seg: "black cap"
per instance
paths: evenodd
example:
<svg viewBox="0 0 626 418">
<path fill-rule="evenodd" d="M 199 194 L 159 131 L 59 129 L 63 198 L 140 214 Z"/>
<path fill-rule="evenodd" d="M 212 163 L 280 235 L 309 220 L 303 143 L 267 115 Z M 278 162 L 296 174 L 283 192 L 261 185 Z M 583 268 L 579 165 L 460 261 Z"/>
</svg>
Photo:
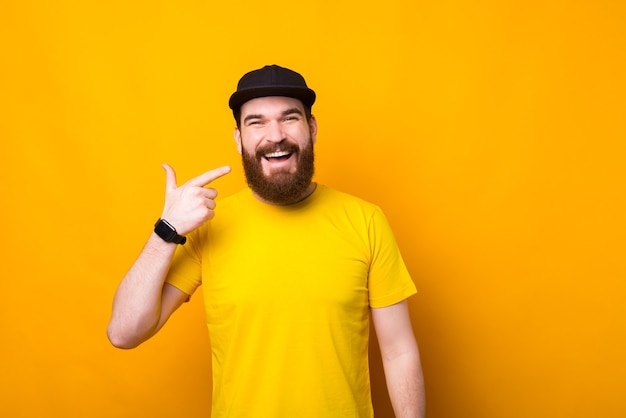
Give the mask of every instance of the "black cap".
<svg viewBox="0 0 626 418">
<path fill-rule="evenodd" d="M 299 99 L 306 106 L 310 107 L 315 103 L 316 95 L 312 89 L 308 88 L 304 79 L 300 74 L 292 70 L 275 65 L 271 65 L 247 73 L 238 81 L 237 91 L 231 95 L 229 102 L 229 107 L 234 111 L 238 109 L 246 102 L 255 98 L 271 96 L 284 96 Z"/>
</svg>

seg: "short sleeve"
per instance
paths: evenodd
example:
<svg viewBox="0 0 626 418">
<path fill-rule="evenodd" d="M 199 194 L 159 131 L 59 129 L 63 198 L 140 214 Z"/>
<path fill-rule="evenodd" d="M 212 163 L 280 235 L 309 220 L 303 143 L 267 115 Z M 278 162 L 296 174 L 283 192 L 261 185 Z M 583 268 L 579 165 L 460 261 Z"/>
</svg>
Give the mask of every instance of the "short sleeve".
<svg viewBox="0 0 626 418">
<path fill-rule="evenodd" d="M 371 260 L 368 278 L 369 302 L 371 308 L 380 308 L 392 305 L 401 301 L 416 293 L 416 288 L 407 269 L 390 226 L 388 222 L 380 208 L 376 208 L 372 215 L 368 230 L 371 255 Z"/>
<path fill-rule="evenodd" d="M 202 279 L 200 245 L 197 232 L 195 230 L 194 233 L 190 234 L 185 245 L 179 245 L 175 253 L 166 278 L 166 282 L 172 285 L 188 295 L 192 295 L 195 291 L 202 283 Z"/>
</svg>

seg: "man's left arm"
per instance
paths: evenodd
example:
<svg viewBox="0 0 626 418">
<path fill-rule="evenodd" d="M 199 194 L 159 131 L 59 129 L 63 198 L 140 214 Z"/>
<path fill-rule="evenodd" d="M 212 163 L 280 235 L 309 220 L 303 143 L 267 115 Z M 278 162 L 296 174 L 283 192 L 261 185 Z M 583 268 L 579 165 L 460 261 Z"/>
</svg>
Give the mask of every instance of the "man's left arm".
<svg viewBox="0 0 626 418">
<path fill-rule="evenodd" d="M 423 377 L 419 351 L 412 328 L 406 299 L 396 304 L 382 308 L 371 308 L 372 318 L 380 349 L 390 398 L 395 414 L 397 418 L 425 418 L 425 398 Z"/>
</svg>

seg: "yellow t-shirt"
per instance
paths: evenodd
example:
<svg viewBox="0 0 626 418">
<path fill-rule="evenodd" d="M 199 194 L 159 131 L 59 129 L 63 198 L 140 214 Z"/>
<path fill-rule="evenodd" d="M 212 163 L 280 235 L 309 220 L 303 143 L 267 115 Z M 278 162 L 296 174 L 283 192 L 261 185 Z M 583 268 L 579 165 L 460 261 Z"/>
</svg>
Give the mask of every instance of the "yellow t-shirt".
<svg viewBox="0 0 626 418">
<path fill-rule="evenodd" d="M 360 199 L 320 185 L 313 194 L 298 204 L 286 206 L 267 205 L 258 201 L 248 189 L 219 202 L 215 218 L 189 235 L 187 245 L 178 248 L 167 281 L 189 295 L 202 283 L 212 354 L 213 376 L 213 417 L 269 417 L 273 418 L 332 417 L 373 417 L 368 361 L 369 309 L 392 305 L 415 293 L 415 287 L 408 273 L 388 224 L 379 208 Z"/>
</svg>

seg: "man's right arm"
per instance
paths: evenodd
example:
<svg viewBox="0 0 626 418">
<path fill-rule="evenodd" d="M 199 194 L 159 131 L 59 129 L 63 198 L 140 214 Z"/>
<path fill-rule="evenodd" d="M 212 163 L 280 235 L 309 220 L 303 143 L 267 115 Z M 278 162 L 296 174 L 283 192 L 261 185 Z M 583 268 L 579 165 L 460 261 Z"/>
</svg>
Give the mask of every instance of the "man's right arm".
<svg viewBox="0 0 626 418">
<path fill-rule="evenodd" d="M 148 339 L 160 329 L 170 316 L 188 297 L 185 293 L 164 282 L 173 255 L 176 248 L 176 244 L 165 242 L 153 232 L 150 236 L 143 250 L 120 284 L 114 297 L 112 313 L 107 332 L 108 338 L 115 347 L 127 349 L 135 347 Z"/>
<path fill-rule="evenodd" d="M 134 348 L 154 335 L 165 323 L 170 316 L 189 296 L 175 287 L 164 282 L 177 244 L 166 242 L 153 232 L 139 256 L 118 287 L 114 299 L 111 317 L 107 331 L 108 338 L 115 347 L 122 348 Z M 217 193 L 214 189 L 204 187 L 217 178 L 230 172 L 229 167 L 222 167 L 205 173 L 178 187 L 175 174 L 171 167 L 164 165 L 167 180 L 165 204 L 162 217 L 175 227 L 179 234 L 185 235 L 214 217 L 215 201 Z"/>
</svg>

